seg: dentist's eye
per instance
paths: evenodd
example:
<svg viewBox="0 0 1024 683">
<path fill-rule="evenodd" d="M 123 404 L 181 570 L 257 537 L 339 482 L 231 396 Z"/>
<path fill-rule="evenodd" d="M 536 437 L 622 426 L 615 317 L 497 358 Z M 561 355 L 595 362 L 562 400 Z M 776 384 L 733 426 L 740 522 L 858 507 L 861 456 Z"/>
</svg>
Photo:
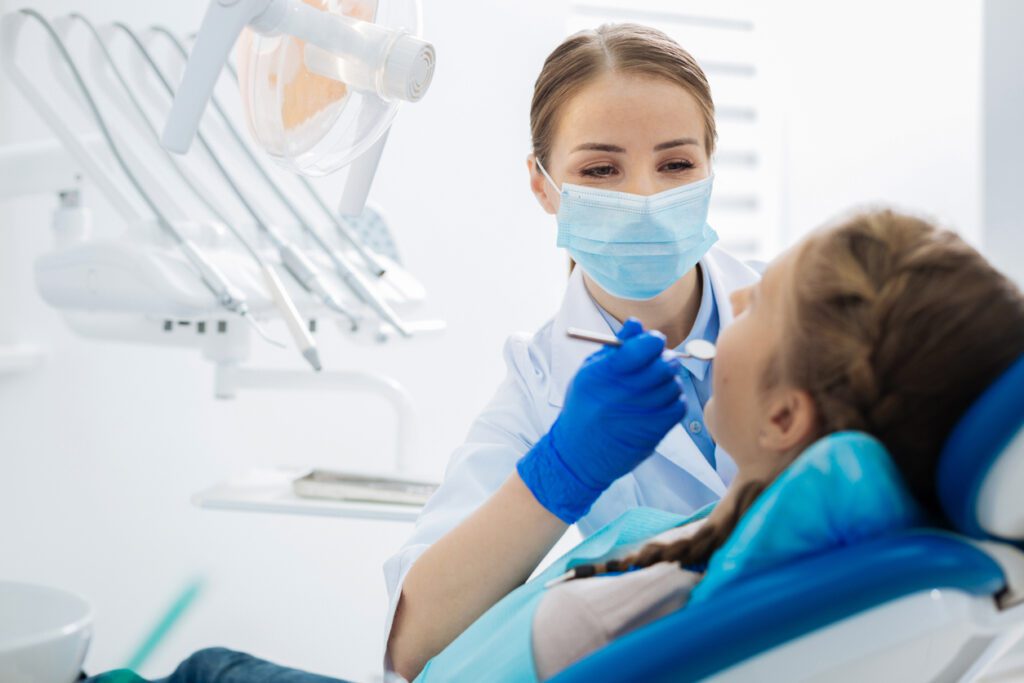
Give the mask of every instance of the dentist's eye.
<svg viewBox="0 0 1024 683">
<path fill-rule="evenodd" d="M 662 165 L 658 170 L 665 172 L 682 172 L 694 168 L 694 164 L 692 162 L 684 160 L 677 160 L 668 162 Z"/>
<path fill-rule="evenodd" d="M 604 178 L 617 174 L 617 169 L 611 165 L 602 165 L 584 169 L 581 171 L 581 175 L 589 177 Z"/>
</svg>

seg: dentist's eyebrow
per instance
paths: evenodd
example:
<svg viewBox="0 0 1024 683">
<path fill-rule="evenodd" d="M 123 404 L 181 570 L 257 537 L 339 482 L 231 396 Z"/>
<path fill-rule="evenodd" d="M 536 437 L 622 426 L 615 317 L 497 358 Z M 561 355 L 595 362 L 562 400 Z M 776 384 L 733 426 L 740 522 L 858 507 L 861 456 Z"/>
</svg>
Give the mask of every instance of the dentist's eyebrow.
<svg viewBox="0 0 1024 683">
<path fill-rule="evenodd" d="M 598 143 L 592 142 L 582 144 L 572 149 L 570 153 L 580 151 L 599 151 L 615 153 L 626 153 L 625 149 L 619 146 L 605 143 Z"/>
<path fill-rule="evenodd" d="M 655 151 L 660 151 L 686 145 L 695 145 L 699 144 L 697 140 L 693 138 L 680 138 L 677 139 L 661 143 L 657 145 L 652 149 Z"/>
</svg>

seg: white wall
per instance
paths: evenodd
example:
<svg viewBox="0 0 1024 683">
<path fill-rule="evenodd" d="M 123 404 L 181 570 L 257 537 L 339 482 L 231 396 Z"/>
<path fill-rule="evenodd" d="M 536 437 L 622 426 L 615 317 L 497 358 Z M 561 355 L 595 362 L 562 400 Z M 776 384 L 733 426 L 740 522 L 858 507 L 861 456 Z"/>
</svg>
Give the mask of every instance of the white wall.
<svg viewBox="0 0 1024 683">
<path fill-rule="evenodd" d="M 985 32 L 984 57 L 984 214 L 987 231 L 986 244 L 996 265 L 1012 275 L 1018 283 L 1024 284 L 1024 231 L 1021 226 L 1024 215 L 1024 195 L 1021 191 L 1022 180 L 1021 161 L 1024 156 L 1024 134 L 1020 128 L 1024 117 L 1024 74 L 1020 68 L 1024 60 L 1024 42 L 1020 38 L 1024 22 L 1024 4 L 1013 0 L 986 0 L 984 22 Z"/>
<path fill-rule="evenodd" d="M 0 202 L 0 344 L 16 340 L 40 343 L 49 351 L 45 365 L 28 375 L 0 378 L 0 576 L 63 586 L 86 595 L 97 606 L 96 637 L 87 664 L 94 671 L 121 664 L 144 630 L 192 575 L 206 577 L 206 592 L 143 673 L 158 675 L 195 648 L 220 643 L 321 672 L 365 681 L 379 663 L 385 597 L 379 566 L 409 531 L 406 525 L 201 511 L 189 506 L 189 494 L 249 465 L 314 463 L 370 468 L 388 451 L 390 418 L 383 404 L 358 398 L 243 395 L 233 402 L 213 401 L 211 368 L 194 354 L 91 342 L 73 336 L 34 291 L 30 262 L 48 248 L 51 196 Z M 445 337 L 382 349 L 354 348 L 325 334 L 326 360 L 332 368 L 371 367 L 389 372 L 411 389 L 421 414 L 418 450 L 423 473 L 439 476 L 449 453 L 502 376 L 501 343 L 510 331 L 535 328 L 556 309 L 565 259 L 553 246 L 553 222 L 536 208 L 526 186 L 527 115 L 532 84 L 543 58 L 562 36 L 566 6 L 540 0 L 499 0 L 485 3 L 429 0 L 424 12 L 426 36 L 438 45 L 439 70 L 424 102 L 401 111 L 372 198 L 388 210 L 408 267 L 423 280 L 431 295 L 431 311 L 450 322 Z M 852 4 L 787 0 L 762 19 L 771 42 L 765 67 L 776 75 L 776 107 L 785 132 L 780 148 L 779 215 L 789 240 L 853 205 L 883 200 L 928 213 L 980 241 L 980 2 L 868 1 Z M 205 2 L 167 3 L 48 1 L 30 3 L 50 16 L 77 7 L 100 21 L 118 16 L 141 28 L 155 15 L 180 30 L 197 25 Z M 4 78 L 0 76 L 0 144 L 48 135 Z M 260 348 L 257 362 L 298 366 L 294 359 Z M 94 190 L 87 194 L 101 222 L 113 219 Z"/>
<path fill-rule="evenodd" d="M 875 0 L 853 3 L 824 3 L 811 0 L 786 0 L 761 9 L 771 43 L 767 48 L 769 63 L 779 82 L 783 162 L 781 217 L 786 242 L 857 205 L 884 203 L 927 215 L 958 231 L 977 245 L 981 240 L 981 1 Z"/>
</svg>

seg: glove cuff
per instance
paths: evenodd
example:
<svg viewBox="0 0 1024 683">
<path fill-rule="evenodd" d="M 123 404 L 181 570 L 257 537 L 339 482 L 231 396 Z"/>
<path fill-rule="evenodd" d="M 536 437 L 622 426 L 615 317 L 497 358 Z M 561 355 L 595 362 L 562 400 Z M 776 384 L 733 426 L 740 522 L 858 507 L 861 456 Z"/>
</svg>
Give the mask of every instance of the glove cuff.
<svg viewBox="0 0 1024 683">
<path fill-rule="evenodd" d="M 583 483 L 565 464 L 556 448 L 550 430 L 532 449 L 517 462 L 517 470 L 520 477 L 541 505 L 564 522 L 571 525 L 586 515 L 604 489 L 594 489 Z"/>
</svg>

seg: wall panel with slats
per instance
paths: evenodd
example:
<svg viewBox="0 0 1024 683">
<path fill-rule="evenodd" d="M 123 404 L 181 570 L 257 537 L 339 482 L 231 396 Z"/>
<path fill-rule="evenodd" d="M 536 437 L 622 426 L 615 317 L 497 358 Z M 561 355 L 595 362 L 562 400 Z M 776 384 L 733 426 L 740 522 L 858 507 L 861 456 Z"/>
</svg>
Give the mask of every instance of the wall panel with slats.
<svg viewBox="0 0 1024 683">
<path fill-rule="evenodd" d="M 766 116 L 764 71 L 759 47 L 759 23 L 752 3 L 739 0 L 731 2 L 640 0 L 628 3 L 622 0 L 592 0 L 569 5 L 568 26 L 570 33 L 605 23 L 634 22 L 656 27 L 677 41 L 696 58 L 708 76 L 716 106 L 716 121 L 719 139 L 714 163 L 716 180 L 709 221 L 721 236 L 721 245 L 742 258 L 766 259 L 774 255 L 780 243 L 775 197 L 778 187 L 774 166 L 765 162 L 776 157 L 780 136 L 771 116 Z"/>
</svg>

